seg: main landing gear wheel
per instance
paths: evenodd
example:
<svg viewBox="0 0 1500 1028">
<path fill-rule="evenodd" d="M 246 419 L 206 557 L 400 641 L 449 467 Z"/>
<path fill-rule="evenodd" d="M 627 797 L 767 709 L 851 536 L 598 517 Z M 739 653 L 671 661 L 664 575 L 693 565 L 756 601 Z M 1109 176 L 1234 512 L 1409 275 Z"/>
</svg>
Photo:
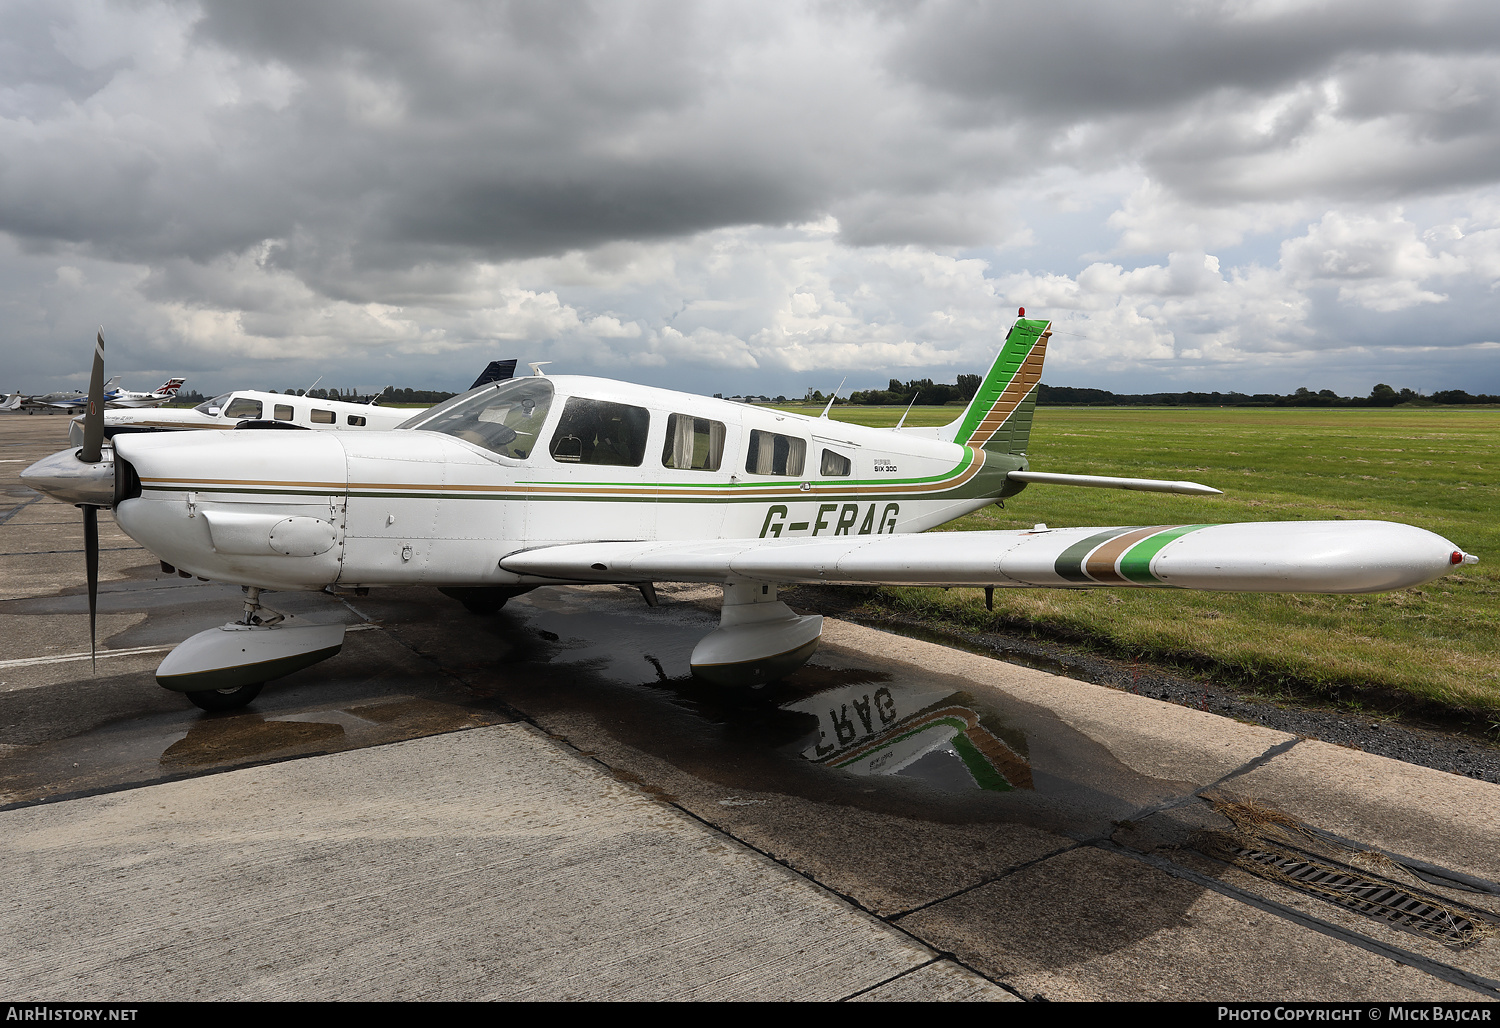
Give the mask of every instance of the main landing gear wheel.
<svg viewBox="0 0 1500 1028">
<path fill-rule="evenodd" d="M 513 588 L 509 587 L 440 587 L 438 591 L 442 594 L 459 601 L 470 612 L 477 615 L 493 615 L 503 608 L 509 599 L 529 591 L 530 587 Z"/>
<path fill-rule="evenodd" d="M 237 709 L 248 704 L 258 696 L 264 683 L 252 683 L 235 688 L 216 690 L 193 691 L 184 693 L 192 703 L 205 711 L 221 711 Z"/>
<path fill-rule="evenodd" d="M 494 614 L 504 607 L 510 597 L 503 597 L 498 599 L 466 599 L 461 601 L 464 607 L 471 613 L 478 615 L 485 616 Z"/>
</svg>

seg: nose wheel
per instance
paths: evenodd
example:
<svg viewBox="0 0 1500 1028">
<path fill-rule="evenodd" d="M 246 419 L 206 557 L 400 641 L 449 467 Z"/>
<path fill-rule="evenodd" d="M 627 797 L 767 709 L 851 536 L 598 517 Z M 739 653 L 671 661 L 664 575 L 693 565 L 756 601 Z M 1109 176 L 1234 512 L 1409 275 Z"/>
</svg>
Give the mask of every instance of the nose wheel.
<svg viewBox="0 0 1500 1028">
<path fill-rule="evenodd" d="M 262 689 L 264 683 L 253 683 L 234 688 L 186 692 L 186 696 L 193 704 L 206 711 L 216 712 L 237 709 L 248 704 L 256 698 Z"/>
<path fill-rule="evenodd" d="M 261 589 L 246 586 L 243 619 L 197 633 L 173 649 L 157 669 L 156 680 L 163 688 L 184 694 L 195 705 L 210 712 L 240 708 L 256 698 L 267 681 L 278 679 L 336 655 L 342 647 L 345 629 L 343 624 L 301 624 L 260 604 Z"/>
</svg>

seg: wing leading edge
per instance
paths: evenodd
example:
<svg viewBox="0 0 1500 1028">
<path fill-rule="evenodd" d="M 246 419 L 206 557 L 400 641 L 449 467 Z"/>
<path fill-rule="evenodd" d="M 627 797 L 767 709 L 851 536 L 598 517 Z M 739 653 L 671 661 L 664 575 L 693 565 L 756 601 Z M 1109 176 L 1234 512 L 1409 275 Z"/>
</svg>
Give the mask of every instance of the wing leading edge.
<svg viewBox="0 0 1500 1028">
<path fill-rule="evenodd" d="M 517 552 L 500 560 L 501 568 L 524 576 L 576 582 L 721 581 L 744 580 L 784 583 L 1026 587 L 1036 588 L 1163 587 L 1218 591 L 1339 593 L 1379 592 L 1418 585 L 1442 576 L 1458 564 L 1478 562 L 1442 537 L 1417 527 L 1378 521 L 1334 521 L 988 531 L 776 540 L 747 539 L 694 542 L 597 542 L 562 544 Z"/>
</svg>

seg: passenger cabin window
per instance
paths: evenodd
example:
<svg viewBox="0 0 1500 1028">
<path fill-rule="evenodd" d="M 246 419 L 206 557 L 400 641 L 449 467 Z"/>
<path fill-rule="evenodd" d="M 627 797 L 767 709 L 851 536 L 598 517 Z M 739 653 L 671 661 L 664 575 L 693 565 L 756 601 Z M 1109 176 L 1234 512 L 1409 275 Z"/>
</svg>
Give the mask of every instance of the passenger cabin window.
<svg viewBox="0 0 1500 1028">
<path fill-rule="evenodd" d="M 336 416 L 334 412 L 325 410 L 313 409 L 311 412 L 311 422 L 317 424 L 336 424 Z"/>
<path fill-rule="evenodd" d="M 825 477 L 848 477 L 851 473 L 851 462 L 850 458 L 825 448 L 822 452 L 821 467 L 821 475 Z"/>
<path fill-rule="evenodd" d="M 289 405 L 275 404 L 273 416 L 275 420 L 286 421 L 290 421 L 294 419 L 294 414 L 293 407 Z"/>
<path fill-rule="evenodd" d="M 649 411 L 640 407 L 580 397 L 568 398 L 552 440 L 550 450 L 552 457 L 559 462 L 619 466 L 640 466 L 643 461 L 649 424 Z"/>
<path fill-rule="evenodd" d="M 662 462 L 665 468 L 716 471 L 721 467 L 725 436 L 725 424 L 716 421 L 679 414 L 671 414 L 668 419 Z"/>
<path fill-rule="evenodd" d="M 553 385 L 545 378 L 532 377 L 504 381 L 494 385 L 489 384 L 446 401 L 403 422 L 400 428 L 440 432 L 484 448 L 501 456 L 513 459 L 524 459 L 533 453 L 554 396 Z"/>
<path fill-rule="evenodd" d="M 232 419 L 260 419 L 262 412 L 262 402 L 255 400 L 241 397 L 233 400 L 224 412 L 224 417 Z"/>
<path fill-rule="evenodd" d="M 353 415 L 346 415 L 346 422 L 349 426 L 362 427 L 366 425 L 366 420 L 365 416 Z"/>
<path fill-rule="evenodd" d="M 800 477 L 803 473 L 806 445 L 805 440 L 756 430 L 750 433 L 750 441 L 745 470 L 750 474 Z"/>
</svg>

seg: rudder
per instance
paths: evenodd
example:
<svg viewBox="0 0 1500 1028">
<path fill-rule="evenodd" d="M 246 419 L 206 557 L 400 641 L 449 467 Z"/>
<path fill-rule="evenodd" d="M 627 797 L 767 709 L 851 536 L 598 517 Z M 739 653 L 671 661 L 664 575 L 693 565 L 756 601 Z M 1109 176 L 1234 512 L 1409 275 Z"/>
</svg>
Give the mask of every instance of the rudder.
<svg viewBox="0 0 1500 1028">
<path fill-rule="evenodd" d="M 1014 454 L 1024 453 L 1029 437 L 1050 328 L 1050 321 L 1020 318 L 1014 323 L 999 354 L 962 416 L 950 425 L 955 442 L 983 448 L 987 451 Z"/>
</svg>

